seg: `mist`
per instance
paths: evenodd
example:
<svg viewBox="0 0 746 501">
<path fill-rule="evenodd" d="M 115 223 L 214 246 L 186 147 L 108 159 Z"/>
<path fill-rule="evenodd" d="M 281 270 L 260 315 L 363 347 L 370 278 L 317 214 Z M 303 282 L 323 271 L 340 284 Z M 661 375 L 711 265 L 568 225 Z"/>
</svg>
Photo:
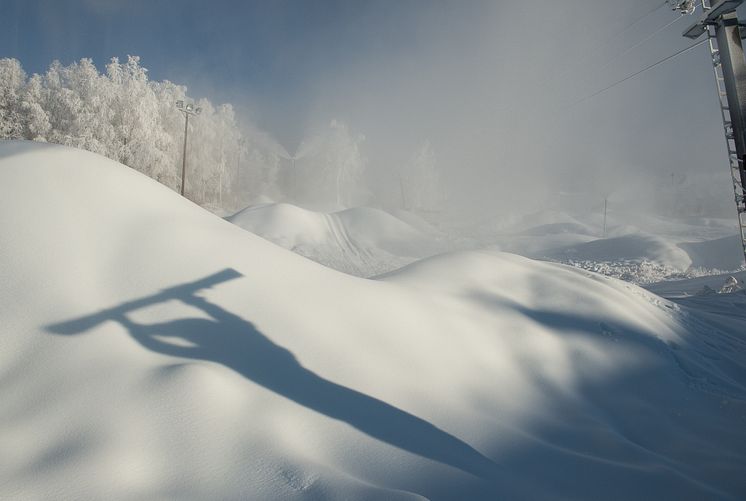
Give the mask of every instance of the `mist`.
<svg viewBox="0 0 746 501">
<path fill-rule="evenodd" d="M 650 210 L 681 215 L 728 214 L 732 211 L 731 188 L 712 76 L 705 46 L 585 101 L 592 93 L 689 44 L 679 33 L 692 21 L 687 17 L 620 58 L 616 57 L 679 15 L 664 7 L 620 36 L 614 36 L 652 7 L 650 2 L 601 3 L 583 0 L 561 2 L 527 1 L 458 4 L 417 3 L 417 13 L 407 18 L 405 43 L 395 48 L 383 42 L 333 72 L 318 75 L 314 83 L 311 110 L 304 119 L 307 134 L 332 119 L 342 120 L 366 137 L 363 150 L 368 161 L 366 175 L 375 195 L 370 204 L 395 205 L 398 199 L 397 173 L 425 141 L 431 144 L 447 193 L 446 211 L 471 218 L 484 218 L 549 209 L 587 211 L 609 199 L 616 209 Z M 375 36 L 376 28 L 367 28 L 359 36 Z M 672 173 L 685 182 L 671 183 Z"/>
<path fill-rule="evenodd" d="M 687 46 L 681 32 L 694 20 L 651 0 L 612 3 L 587 0 L 501 2 L 431 2 L 419 1 L 360 3 L 331 1 L 317 4 L 287 2 L 223 4 L 231 12 L 189 0 L 177 11 L 162 3 L 95 1 L 65 4 L 39 0 L 35 2 L 11 2 L 0 38 L 10 54 L 22 61 L 28 72 L 40 72 L 55 58 L 66 64 L 90 56 L 101 70 L 111 56 L 139 55 L 152 80 L 168 80 L 187 87 L 190 96 L 232 105 L 245 134 L 278 161 L 277 187 L 267 197 L 311 206 L 330 181 L 320 175 L 317 182 L 307 182 L 331 155 L 329 149 L 342 129 L 354 146 L 354 169 L 361 177 L 354 193 L 328 195 L 326 200 L 388 208 L 407 208 L 404 177 L 426 147 L 443 194 L 431 208 L 445 218 L 477 223 L 543 210 L 588 212 L 599 209 L 606 198 L 612 211 L 649 211 L 666 215 L 732 217 L 732 190 L 709 57 L 704 45 L 596 95 L 598 91 Z M 69 41 L 71 31 L 82 35 Z"/>
</svg>

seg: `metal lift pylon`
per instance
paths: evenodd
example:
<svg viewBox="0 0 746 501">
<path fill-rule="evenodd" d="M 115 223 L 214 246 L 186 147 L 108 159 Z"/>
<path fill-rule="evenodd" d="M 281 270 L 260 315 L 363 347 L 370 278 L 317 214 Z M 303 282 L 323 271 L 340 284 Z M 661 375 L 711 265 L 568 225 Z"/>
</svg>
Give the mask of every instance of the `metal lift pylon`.
<svg viewBox="0 0 746 501">
<path fill-rule="evenodd" d="M 736 8 L 746 0 L 701 0 L 702 12 L 700 19 L 683 33 L 686 38 L 697 39 L 706 33 L 715 75 L 735 197 L 742 248 L 746 260 L 746 67 L 746 62 L 742 42 L 742 26 L 737 19 Z"/>
</svg>

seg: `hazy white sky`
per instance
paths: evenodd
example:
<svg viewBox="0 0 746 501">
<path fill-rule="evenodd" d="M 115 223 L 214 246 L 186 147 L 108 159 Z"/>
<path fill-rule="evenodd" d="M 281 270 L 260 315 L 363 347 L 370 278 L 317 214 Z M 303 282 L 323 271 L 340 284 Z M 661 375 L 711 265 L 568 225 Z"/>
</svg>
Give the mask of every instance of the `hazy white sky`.
<svg viewBox="0 0 746 501">
<path fill-rule="evenodd" d="M 684 174 L 688 186 L 679 188 L 683 198 L 707 197 L 716 210 L 730 211 L 731 190 L 712 74 L 706 47 L 701 47 L 578 105 L 572 103 L 690 44 L 680 34 L 692 19 L 682 19 L 622 57 L 618 56 L 677 16 L 665 6 L 618 37 L 618 32 L 661 3 L 653 0 L 606 1 L 582 0 L 550 0 L 443 2 L 426 0 L 241 2 L 229 1 L 2 0 L 0 23 L 0 56 L 18 57 L 29 71 L 42 71 L 53 58 L 67 62 L 89 56 L 101 67 L 110 56 L 140 55 L 152 78 L 187 84 L 192 95 L 230 102 L 292 152 L 314 129 L 334 118 L 345 121 L 352 131 L 365 134 L 371 183 L 390 183 L 399 167 L 425 141 L 429 141 L 450 188 L 452 204 L 463 208 L 495 211 L 513 207 L 553 207 L 561 198 L 589 205 L 610 196 L 629 206 L 645 204 L 670 187 L 671 174 Z"/>
</svg>

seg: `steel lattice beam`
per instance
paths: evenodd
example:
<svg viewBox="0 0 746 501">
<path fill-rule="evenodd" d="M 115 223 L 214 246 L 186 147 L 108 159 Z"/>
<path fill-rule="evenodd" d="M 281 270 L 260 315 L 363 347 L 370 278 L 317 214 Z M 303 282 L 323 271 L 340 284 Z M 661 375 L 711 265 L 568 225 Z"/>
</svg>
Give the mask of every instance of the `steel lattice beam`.
<svg viewBox="0 0 746 501">
<path fill-rule="evenodd" d="M 705 11 L 698 21 L 685 30 L 683 34 L 686 38 L 696 39 L 705 34 L 707 26 L 716 24 L 722 15 L 735 11 L 738 6 L 742 4 L 745 0 L 718 0 L 712 4 L 710 9 Z"/>
</svg>

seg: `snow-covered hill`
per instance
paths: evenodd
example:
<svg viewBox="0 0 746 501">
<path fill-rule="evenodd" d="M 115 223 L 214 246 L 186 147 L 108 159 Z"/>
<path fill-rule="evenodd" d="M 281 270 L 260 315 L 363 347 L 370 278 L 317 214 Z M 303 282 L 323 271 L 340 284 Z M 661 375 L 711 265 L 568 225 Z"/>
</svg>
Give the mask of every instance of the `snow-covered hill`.
<svg viewBox="0 0 746 501">
<path fill-rule="evenodd" d="M 426 233 L 379 209 L 360 207 L 333 213 L 315 212 L 285 203 L 273 203 L 249 207 L 226 219 L 237 225 L 301 255 L 334 269 L 362 277 L 368 277 L 391 271 L 417 260 L 443 251 L 447 248 L 444 237 L 433 230 Z"/>
<path fill-rule="evenodd" d="M 673 239 L 656 235 L 636 232 L 617 237 L 596 239 L 572 245 L 546 249 L 536 253 L 532 257 L 564 263 L 638 284 L 648 284 L 667 279 L 678 279 L 684 277 L 695 277 L 714 274 L 741 269 L 744 263 L 740 240 L 736 235 L 717 239 L 693 242 L 677 242 Z"/>
<path fill-rule="evenodd" d="M 613 216 L 605 238 L 602 220 L 592 214 L 584 218 L 561 213 L 536 213 L 513 219 L 508 223 L 471 228 L 448 226 L 439 229 L 411 213 L 402 211 L 394 215 L 372 208 L 353 208 L 331 214 L 311 211 L 285 203 L 266 203 L 249 207 L 227 219 L 243 228 L 328 267 L 360 277 L 371 277 L 395 270 L 418 259 L 447 251 L 491 248 L 532 258 L 562 263 L 643 285 L 668 280 L 731 272 L 743 267 L 743 254 L 738 236 L 734 234 L 733 221 L 703 219 L 677 220 L 628 214 Z M 650 228 L 652 233 L 639 228 Z"/>
<path fill-rule="evenodd" d="M 658 262 L 676 269 L 686 270 L 693 262 L 685 251 L 669 241 L 652 235 L 637 234 L 620 237 L 594 240 L 583 244 L 557 249 L 546 253 L 548 257 L 560 260 L 617 261 L 624 260 L 641 260 L 646 259 Z"/>
<path fill-rule="evenodd" d="M 692 262 L 691 266 L 709 269 L 732 270 L 738 269 L 744 265 L 744 256 L 741 241 L 738 235 L 724 237 L 705 241 L 679 243 L 678 246 L 686 252 Z"/>
<path fill-rule="evenodd" d="M 640 284 L 648 284 L 663 280 L 714 274 L 741 269 L 744 265 L 743 253 L 734 220 L 695 218 L 680 220 L 629 213 L 617 213 L 610 217 L 606 232 L 602 220 L 598 215 L 571 216 L 560 212 L 531 214 L 512 220 L 508 225 L 484 231 L 477 240 L 494 245 L 502 250 L 533 258 L 563 263 Z"/>
<path fill-rule="evenodd" d="M 704 317 L 632 285 L 572 268 L 492 251 L 461 252 L 429 258 L 375 280 L 360 279 L 311 262 L 216 217 L 130 169 L 90 153 L 51 145 L 5 142 L 0 145 L 0 499 L 739 499 L 746 489 L 746 343 L 740 323 L 710 323 Z"/>
</svg>

